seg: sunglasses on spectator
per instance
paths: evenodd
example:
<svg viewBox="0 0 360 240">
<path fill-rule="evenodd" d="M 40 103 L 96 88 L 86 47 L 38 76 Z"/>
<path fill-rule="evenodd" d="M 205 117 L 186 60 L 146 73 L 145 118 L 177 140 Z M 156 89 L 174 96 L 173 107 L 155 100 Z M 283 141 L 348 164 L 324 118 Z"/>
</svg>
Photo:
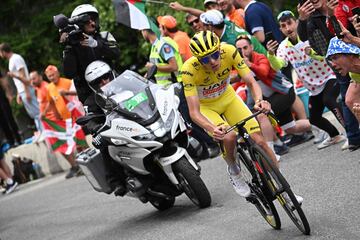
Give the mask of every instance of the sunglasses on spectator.
<svg viewBox="0 0 360 240">
<path fill-rule="evenodd" d="M 294 13 L 288 10 L 287 10 L 280 12 L 277 17 L 277 19 L 279 22 L 282 18 L 287 17 L 295 17 Z"/>
<path fill-rule="evenodd" d="M 199 18 L 198 18 L 190 22 L 187 23 L 191 26 L 191 27 L 195 24 L 199 23 Z"/>
<path fill-rule="evenodd" d="M 201 58 L 199 60 L 202 64 L 206 64 L 210 63 L 210 61 L 211 59 L 216 60 L 220 57 L 220 51 L 218 50 L 211 54 Z"/>
</svg>

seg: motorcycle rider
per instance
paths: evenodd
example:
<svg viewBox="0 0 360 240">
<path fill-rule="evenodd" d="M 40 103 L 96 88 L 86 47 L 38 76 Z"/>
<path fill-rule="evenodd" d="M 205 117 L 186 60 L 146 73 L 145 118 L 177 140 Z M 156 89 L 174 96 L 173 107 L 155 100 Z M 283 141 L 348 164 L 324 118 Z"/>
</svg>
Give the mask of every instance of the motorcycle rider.
<svg viewBox="0 0 360 240">
<path fill-rule="evenodd" d="M 115 78 L 115 74 L 114 73 L 108 64 L 100 60 L 96 60 L 88 65 L 85 71 L 85 79 L 89 88 L 93 91 L 86 100 L 84 104 L 84 108 L 86 109 L 86 114 L 96 116 L 89 121 L 86 125 L 87 129 L 92 133 L 96 132 L 103 124 L 105 122 L 105 118 L 104 111 L 100 105 L 96 100 L 96 93 L 98 93 L 101 87 L 105 85 Z M 98 149 L 99 149 L 103 157 L 107 173 L 106 172 L 106 177 L 107 181 L 114 192 L 115 196 L 122 196 L 126 193 L 125 180 L 125 174 L 122 166 L 115 162 L 110 156 L 108 151 L 107 144 L 98 139 L 93 141 L 93 145 Z"/>
</svg>

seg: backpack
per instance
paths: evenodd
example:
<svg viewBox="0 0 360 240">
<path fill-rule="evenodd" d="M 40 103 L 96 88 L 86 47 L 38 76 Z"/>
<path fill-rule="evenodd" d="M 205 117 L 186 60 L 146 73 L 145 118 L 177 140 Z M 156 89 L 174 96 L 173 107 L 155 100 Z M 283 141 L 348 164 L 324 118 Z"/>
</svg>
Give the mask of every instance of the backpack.
<svg viewBox="0 0 360 240">
<path fill-rule="evenodd" d="M 13 179 L 17 182 L 21 184 L 21 183 L 25 183 L 31 180 L 40 178 L 45 176 L 41 170 L 41 166 L 36 163 L 32 160 L 28 158 L 22 158 L 18 157 L 20 158 L 13 158 L 12 162 L 14 167 L 14 174 Z"/>
</svg>

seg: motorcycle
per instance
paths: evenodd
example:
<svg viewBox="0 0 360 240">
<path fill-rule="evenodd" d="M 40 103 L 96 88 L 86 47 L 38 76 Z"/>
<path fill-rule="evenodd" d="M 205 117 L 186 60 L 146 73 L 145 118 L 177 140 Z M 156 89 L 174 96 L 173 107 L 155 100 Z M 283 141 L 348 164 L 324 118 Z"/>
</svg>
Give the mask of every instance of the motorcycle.
<svg viewBox="0 0 360 240">
<path fill-rule="evenodd" d="M 127 176 L 126 180 L 127 196 L 138 198 L 144 203 L 150 202 L 157 210 L 164 210 L 174 206 L 175 198 L 184 192 L 194 204 L 201 208 L 209 207 L 211 203 L 211 196 L 200 176 L 200 168 L 188 153 L 186 149 L 189 143 L 184 121 L 178 111 L 179 99 L 177 95 L 181 87 L 178 83 L 165 86 L 158 85 L 129 70 L 127 70 L 107 84 L 96 94 L 97 102 L 104 110 L 106 117 L 106 121 L 93 135 L 93 140 L 99 144 L 107 144 L 111 158 L 123 167 Z M 110 193 L 111 189 L 105 178 L 105 166 L 99 149 L 88 149 L 77 155 L 77 160 L 87 179 L 96 191 Z M 93 117 L 88 115 L 77 120 L 78 124 L 84 125 Z"/>
</svg>

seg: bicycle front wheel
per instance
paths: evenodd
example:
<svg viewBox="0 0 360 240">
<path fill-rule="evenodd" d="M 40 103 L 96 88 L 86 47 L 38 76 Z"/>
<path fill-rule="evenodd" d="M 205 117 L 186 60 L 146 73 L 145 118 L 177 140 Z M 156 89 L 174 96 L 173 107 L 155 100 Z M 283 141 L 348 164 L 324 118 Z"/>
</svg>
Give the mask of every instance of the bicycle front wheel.
<svg viewBox="0 0 360 240">
<path fill-rule="evenodd" d="M 262 189 L 265 184 L 259 174 L 254 167 L 254 166 L 248 156 L 244 151 L 241 151 L 239 157 L 238 164 L 241 168 L 241 170 L 245 180 L 249 186 L 251 190 L 251 196 L 246 199 L 254 205 L 261 215 L 271 227 L 277 230 L 281 229 L 281 221 L 275 206 L 273 202 L 266 197 Z"/>
<path fill-rule="evenodd" d="M 290 218 L 301 232 L 306 235 L 310 235 L 310 227 L 307 219 L 302 209 L 290 187 L 290 186 L 285 178 L 275 166 L 271 159 L 269 158 L 259 146 L 256 145 L 252 147 L 252 154 L 255 159 L 259 163 L 257 167 L 260 167 L 259 172 L 263 172 L 264 180 L 268 186 L 268 190 L 271 192 L 272 196 L 278 200 Z"/>
</svg>

